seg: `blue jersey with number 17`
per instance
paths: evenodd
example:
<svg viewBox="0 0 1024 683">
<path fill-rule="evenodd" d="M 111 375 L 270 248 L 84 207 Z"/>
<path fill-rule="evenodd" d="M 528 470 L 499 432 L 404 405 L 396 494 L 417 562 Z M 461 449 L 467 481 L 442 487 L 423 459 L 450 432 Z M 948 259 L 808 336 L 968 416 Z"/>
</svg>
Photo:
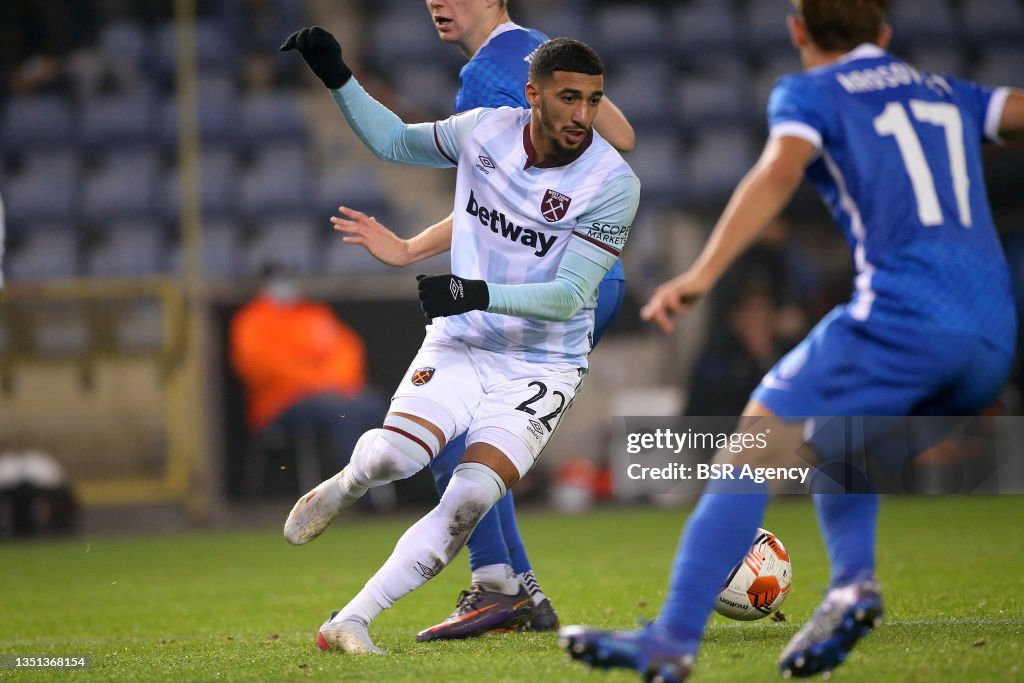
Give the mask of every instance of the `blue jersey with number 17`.
<svg viewBox="0 0 1024 683">
<path fill-rule="evenodd" d="M 1017 328 L 1009 274 L 987 201 L 980 148 L 985 138 L 995 139 L 1007 90 L 985 88 L 968 82 L 919 71 L 873 45 L 861 45 L 836 64 L 785 77 L 778 82 L 769 101 L 769 122 L 772 137 L 791 135 L 809 140 L 821 153 L 806 170 L 848 239 L 856 267 L 855 293 L 846 311 L 855 319 L 867 321 L 886 319 L 924 332 L 944 330 L 981 336 L 999 347 L 1012 352 Z"/>
</svg>

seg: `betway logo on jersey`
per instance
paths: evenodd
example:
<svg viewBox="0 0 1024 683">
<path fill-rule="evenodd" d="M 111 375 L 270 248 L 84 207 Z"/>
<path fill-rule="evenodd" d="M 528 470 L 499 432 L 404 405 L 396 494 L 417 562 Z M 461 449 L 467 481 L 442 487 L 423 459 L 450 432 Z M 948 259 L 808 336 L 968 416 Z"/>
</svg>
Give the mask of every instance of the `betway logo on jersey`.
<svg viewBox="0 0 1024 683">
<path fill-rule="evenodd" d="M 557 235 L 549 235 L 545 233 L 513 224 L 503 212 L 479 205 L 472 190 L 465 210 L 468 214 L 477 218 L 483 226 L 488 228 L 494 233 L 512 242 L 517 242 L 534 249 L 534 256 L 543 257 L 548 253 L 557 239 Z"/>
</svg>

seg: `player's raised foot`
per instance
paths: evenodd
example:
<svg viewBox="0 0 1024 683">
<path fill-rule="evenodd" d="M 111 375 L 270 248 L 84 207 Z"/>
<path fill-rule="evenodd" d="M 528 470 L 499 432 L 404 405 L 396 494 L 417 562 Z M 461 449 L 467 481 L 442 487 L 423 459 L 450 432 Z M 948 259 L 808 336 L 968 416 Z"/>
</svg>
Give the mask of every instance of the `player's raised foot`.
<svg viewBox="0 0 1024 683">
<path fill-rule="evenodd" d="M 529 630 L 534 631 L 552 631 L 558 629 L 560 625 L 559 617 L 549 599 L 545 598 L 540 604 L 531 604 L 529 624 Z"/>
<path fill-rule="evenodd" d="M 332 621 L 338 612 L 333 612 L 331 618 L 322 625 L 317 634 L 316 644 L 319 649 L 325 651 L 336 651 L 351 654 L 384 654 L 384 651 L 377 647 L 370 638 L 367 626 L 357 621 L 352 620 Z"/>
<path fill-rule="evenodd" d="M 294 545 L 305 544 L 319 536 L 342 510 L 352 504 L 357 498 L 345 498 L 340 485 L 342 478 L 346 475 L 347 467 L 337 474 L 321 483 L 305 494 L 295 503 L 284 525 L 284 535 L 287 541 Z"/>
<path fill-rule="evenodd" d="M 854 644 L 882 623 L 883 605 L 879 586 L 874 580 L 868 579 L 843 587 L 830 590 L 822 603 L 808 621 L 790 641 L 780 655 L 779 666 L 783 677 L 807 677 L 819 674 L 828 677 L 833 669 L 843 663 Z"/>
<path fill-rule="evenodd" d="M 508 595 L 495 591 L 489 591 L 475 584 L 470 590 L 461 592 L 454 612 L 444 621 L 417 634 L 416 639 L 420 642 L 442 639 L 459 639 L 475 637 L 493 630 L 517 630 L 529 622 L 531 601 L 528 592 L 522 587 L 517 595 Z"/>
<path fill-rule="evenodd" d="M 573 658 L 597 668 L 626 668 L 638 671 L 645 681 L 656 683 L 680 683 L 686 679 L 693 667 L 698 644 L 673 638 L 652 625 L 643 630 L 618 632 L 597 630 L 581 626 L 568 626 L 559 631 L 559 645 Z"/>
</svg>

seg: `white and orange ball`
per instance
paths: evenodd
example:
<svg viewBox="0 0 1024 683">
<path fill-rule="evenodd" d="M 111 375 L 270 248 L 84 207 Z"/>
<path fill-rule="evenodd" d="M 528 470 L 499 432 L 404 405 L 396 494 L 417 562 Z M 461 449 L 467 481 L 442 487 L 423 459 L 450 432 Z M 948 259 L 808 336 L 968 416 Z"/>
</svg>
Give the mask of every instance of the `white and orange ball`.
<svg viewBox="0 0 1024 683">
<path fill-rule="evenodd" d="M 792 568 L 790 556 L 779 539 L 769 531 L 759 528 L 748 553 L 730 572 L 716 600 L 715 609 L 719 614 L 737 620 L 749 621 L 763 618 L 778 610 L 788 595 L 792 582 Z"/>
</svg>

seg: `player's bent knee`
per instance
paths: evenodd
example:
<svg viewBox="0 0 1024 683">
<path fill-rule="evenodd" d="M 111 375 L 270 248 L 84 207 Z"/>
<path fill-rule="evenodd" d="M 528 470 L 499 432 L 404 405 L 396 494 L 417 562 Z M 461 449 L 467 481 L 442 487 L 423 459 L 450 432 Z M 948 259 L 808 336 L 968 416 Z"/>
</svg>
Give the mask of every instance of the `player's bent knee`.
<svg viewBox="0 0 1024 683">
<path fill-rule="evenodd" d="M 506 495 L 507 488 L 500 475 L 493 469 L 485 464 L 474 462 L 465 462 L 458 465 L 455 469 L 452 481 L 459 478 L 476 483 L 490 494 L 490 506 Z"/>
<path fill-rule="evenodd" d="M 465 463 L 458 466 L 449 484 L 442 497 L 437 509 L 444 519 L 447 538 L 444 544 L 445 554 L 449 562 L 465 544 L 479 522 L 498 499 L 505 495 L 505 488 L 499 476 L 492 469 L 477 463 Z"/>
<path fill-rule="evenodd" d="M 375 486 L 409 477 L 426 467 L 437 453 L 440 445 L 435 435 L 427 428 L 409 419 L 389 414 L 381 428 L 368 431 L 358 441 L 352 458 L 353 472 L 357 482 L 365 486 Z"/>
</svg>

